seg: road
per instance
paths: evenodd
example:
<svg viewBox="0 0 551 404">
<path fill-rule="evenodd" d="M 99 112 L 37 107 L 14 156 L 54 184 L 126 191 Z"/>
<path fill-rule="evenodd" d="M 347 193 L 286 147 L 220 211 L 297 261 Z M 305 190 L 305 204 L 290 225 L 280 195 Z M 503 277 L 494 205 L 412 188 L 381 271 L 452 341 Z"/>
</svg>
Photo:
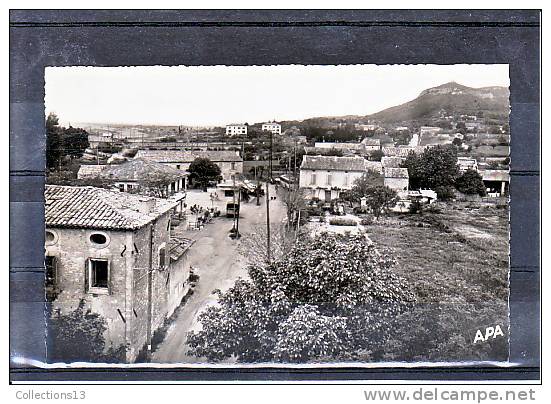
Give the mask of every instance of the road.
<svg viewBox="0 0 551 404">
<path fill-rule="evenodd" d="M 216 301 L 216 295 L 212 293 L 215 289 L 226 290 L 231 287 L 238 278 L 246 278 L 245 259 L 237 252 L 241 240 L 232 240 L 229 236 L 229 232 L 233 225 L 233 219 L 220 216 L 200 231 L 193 232 L 192 236 L 196 241 L 188 255 L 188 261 L 200 277 L 195 288 L 194 292 L 180 309 L 174 321 L 170 326 L 163 341 L 152 354 L 152 361 L 159 363 L 195 363 L 200 362 L 199 358 L 187 355 L 185 342 L 188 331 L 198 329 L 198 315 L 206 306 Z M 264 196 L 259 207 L 255 204 L 257 199 L 253 198 L 247 203 L 242 203 L 239 227 L 243 239 L 253 230 L 255 226 L 266 224 L 266 209 Z M 270 222 L 276 224 L 281 223 L 285 217 L 286 213 L 285 207 L 279 198 L 270 202 Z M 270 196 L 276 196 L 275 188 L 270 185 Z M 225 202 L 224 198 L 216 204 L 221 207 Z M 188 198 L 188 205 L 193 204 L 193 198 Z M 201 206 L 211 206 L 209 201 Z M 226 210 L 221 208 L 222 213 Z M 195 196 L 205 197 L 197 194 Z M 191 192 L 190 197 L 194 196 Z"/>
</svg>

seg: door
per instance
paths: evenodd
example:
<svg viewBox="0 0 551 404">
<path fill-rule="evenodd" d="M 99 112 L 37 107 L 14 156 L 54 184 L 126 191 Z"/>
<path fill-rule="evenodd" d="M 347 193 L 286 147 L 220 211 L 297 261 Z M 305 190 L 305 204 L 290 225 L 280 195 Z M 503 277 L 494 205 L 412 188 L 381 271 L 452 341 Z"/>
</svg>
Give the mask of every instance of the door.
<svg viewBox="0 0 551 404">
<path fill-rule="evenodd" d="M 325 190 L 325 202 L 331 202 L 331 190 Z"/>
</svg>

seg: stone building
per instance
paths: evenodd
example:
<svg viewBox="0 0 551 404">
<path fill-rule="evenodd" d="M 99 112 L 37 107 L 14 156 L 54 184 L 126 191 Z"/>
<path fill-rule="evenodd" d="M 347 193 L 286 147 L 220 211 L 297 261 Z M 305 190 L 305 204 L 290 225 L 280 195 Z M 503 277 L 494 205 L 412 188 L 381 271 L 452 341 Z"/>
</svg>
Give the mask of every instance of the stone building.
<svg viewBox="0 0 551 404">
<path fill-rule="evenodd" d="M 170 234 L 171 213 L 180 201 L 178 197 L 162 199 L 91 187 L 80 187 L 47 185 L 45 192 L 45 214 L 46 284 L 47 296 L 52 303 L 53 312 L 64 314 L 73 310 L 83 301 L 87 309 L 102 316 L 108 325 L 104 336 L 107 348 L 126 346 L 126 361 L 131 362 L 135 361 L 140 351 L 151 346 L 152 335 L 182 299 L 188 287 L 189 267 L 185 262 L 185 253 L 191 244 L 186 240 L 171 239 Z"/>
<path fill-rule="evenodd" d="M 262 126 L 262 131 L 265 131 L 270 132 L 275 135 L 279 135 L 282 133 L 281 129 L 281 125 L 276 122 L 270 122 L 266 123 L 263 123 Z"/>
<path fill-rule="evenodd" d="M 239 135 L 247 135 L 248 127 L 246 124 L 228 124 L 230 125 L 226 125 L 226 135 L 230 136 Z"/>
<path fill-rule="evenodd" d="M 401 198 L 407 196 L 409 185 L 409 176 L 407 168 L 384 167 L 384 185 L 396 191 Z"/>
<path fill-rule="evenodd" d="M 243 173 L 243 160 L 238 152 L 225 150 L 219 151 L 192 151 L 170 150 L 139 150 L 135 158 L 141 158 L 146 160 L 164 164 L 183 171 L 187 171 L 192 162 L 197 158 L 206 158 L 216 164 L 220 167 L 223 180 L 230 180 L 234 175 Z"/>
</svg>

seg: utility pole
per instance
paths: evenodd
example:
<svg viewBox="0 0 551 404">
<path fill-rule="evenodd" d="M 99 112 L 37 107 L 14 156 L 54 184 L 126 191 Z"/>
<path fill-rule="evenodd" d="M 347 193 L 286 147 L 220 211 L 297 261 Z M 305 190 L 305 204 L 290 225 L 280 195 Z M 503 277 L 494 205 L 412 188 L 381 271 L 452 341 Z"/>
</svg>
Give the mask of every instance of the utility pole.
<svg viewBox="0 0 551 404">
<path fill-rule="evenodd" d="M 266 204 L 267 232 L 267 252 L 268 264 L 272 263 L 271 262 L 271 258 L 270 235 L 270 226 L 269 205 L 270 201 L 269 192 L 269 181 L 267 181 L 266 184 Z"/>
<path fill-rule="evenodd" d="M 293 174 L 295 178 L 296 176 L 296 168 L 297 150 L 297 141 L 295 138 L 294 145 L 294 163 Z"/>
<path fill-rule="evenodd" d="M 270 134 L 270 149 L 269 160 L 270 158 L 269 165 L 269 176 L 270 182 L 273 181 L 272 167 L 272 163 L 273 145 L 273 135 L 271 131 Z"/>
</svg>

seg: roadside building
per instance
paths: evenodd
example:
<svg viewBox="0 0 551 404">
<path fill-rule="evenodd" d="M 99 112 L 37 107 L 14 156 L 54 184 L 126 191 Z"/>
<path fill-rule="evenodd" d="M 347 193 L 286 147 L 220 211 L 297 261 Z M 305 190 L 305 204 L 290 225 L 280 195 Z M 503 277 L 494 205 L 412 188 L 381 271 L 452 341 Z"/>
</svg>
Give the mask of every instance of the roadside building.
<svg viewBox="0 0 551 404">
<path fill-rule="evenodd" d="M 364 144 L 356 142 L 315 142 L 314 147 L 318 149 L 334 150 L 338 150 L 344 153 L 357 154 L 361 154 L 365 153 L 366 149 Z"/>
<path fill-rule="evenodd" d="M 306 191 L 306 198 L 316 198 L 329 202 L 340 197 L 341 193 L 352 188 L 354 181 L 369 169 L 371 169 L 381 172 L 381 163 L 368 161 L 361 157 L 312 156 L 310 155 L 304 155 L 300 170 L 299 186 Z"/>
<path fill-rule="evenodd" d="M 223 180 L 229 180 L 237 174 L 243 173 L 243 160 L 238 152 L 226 150 L 216 151 L 193 151 L 171 150 L 139 150 L 135 157 L 168 165 L 178 170 L 187 171 L 192 162 L 197 158 L 206 158 L 216 164 L 220 167 Z"/>
<path fill-rule="evenodd" d="M 79 168 L 79 175 L 81 179 L 96 180 L 102 185 L 110 185 L 122 192 L 128 192 L 139 193 L 145 195 L 165 198 L 180 192 L 184 192 L 187 188 L 187 173 L 169 166 L 144 159 L 138 158 L 120 164 L 100 166 L 100 170 L 90 173 L 83 177 Z"/>
<path fill-rule="evenodd" d="M 173 261 L 169 254 L 180 241 L 170 238 L 170 227 L 171 213 L 180 201 L 179 197 L 162 199 L 91 187 L 81 187 L 46 185 L 45 196 L 45 207 L 46 291 L 54 312 L 65 314 L 75 309 L 82 300 L 86 309 L 103 317 L 108 325 L 104 335 L 107 349 L 126 346 L 126 361 L 133 362 L 143 348 L 150 345 L 153 332 L 160 327 L 176 303 L 182 300 L 187 285 L 176 285 L 169 280 L 187 280 L 189 271 L 184 262 L 184 252 Z"/>
<path fill-rule="evenodd" d="M 465 157 L 458 157 L 457 160 L 457 164 L 459 168 L 460 173 L 463 173 L 469 169 L 473 170 L 478 171 L 478 164 L 476 159 L 475 158 Z"/>
<path fill-rule="evenodd" d="M 243 135 L 247 135 L 247 130 L 248 128 L 246 124 L 228 124 L 230 125 L 226 125 L 226 135 L 228 136 Z"/>
<path fill-rule="evenodd" d="M 270 122 L 266 123 L 263 123 L 262 126 L 262 131 L 265 131 L 270 132 L 275 135 L 279 135 L 282 133 L 281 130 L 281 125 L 275 122 Z"/>
<path fill-rule="evenodd" d="M 79 169 L 77 173 L 77 179 L 81 180 L 82 179 L 94 178 L 108 165 L 102 164 L 84 164 L 79 167 Z"/>
</svg>

